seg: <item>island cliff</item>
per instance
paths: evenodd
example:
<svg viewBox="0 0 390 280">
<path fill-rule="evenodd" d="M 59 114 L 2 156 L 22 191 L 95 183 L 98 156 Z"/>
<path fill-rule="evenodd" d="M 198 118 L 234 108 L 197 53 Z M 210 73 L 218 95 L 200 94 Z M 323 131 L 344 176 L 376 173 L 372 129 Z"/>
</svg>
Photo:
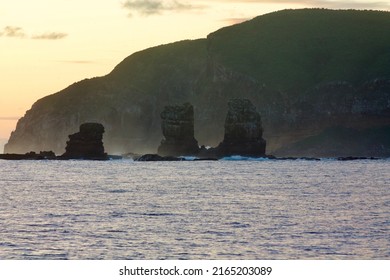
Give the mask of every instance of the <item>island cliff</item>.
<svg viewBox="0 0 390 280">
<path fill-rule="evenodd" d="M 89 122 L 98 122 L 103 124 L 106 130 L 104 137 L 105 148 L 111 155 L 129 152 L 142 153 L 155 153 L 163 136 L 160 127 L 160 114 L 167 104 L 181 104 L 187 101 L 194 105 L 194 135 L 201 145 L 216 146 L 224 139 L 224 122 L 228 109 L 226 105 L 231 98 L 246 98 L 251 100 L 262 117 L 263 136 L 267 141 L 267 154 L 283 156 L 390 156 L 389 130 L 390 126 L 390 36 L 386 36 L 390 28 L 390 13 L 374 11 L 340 11 L 316 9 L 308 10 L 287 10 L 260 16 L 244 23 L 224 28 L 211 34 L 205 39 L 178 42 L 141 51 L 128 57 L 106 76 L 80 81 L 57 93 L 38 100 L 18 123 L 5 148 L 5 153 L 23 153 L 31 151 L 52 150 L 57 154 L 64 153 L 67 136 L 77 130 L 80 123 Z M 373 131 L 376 137 L 368 137 Z"/>
</svg>

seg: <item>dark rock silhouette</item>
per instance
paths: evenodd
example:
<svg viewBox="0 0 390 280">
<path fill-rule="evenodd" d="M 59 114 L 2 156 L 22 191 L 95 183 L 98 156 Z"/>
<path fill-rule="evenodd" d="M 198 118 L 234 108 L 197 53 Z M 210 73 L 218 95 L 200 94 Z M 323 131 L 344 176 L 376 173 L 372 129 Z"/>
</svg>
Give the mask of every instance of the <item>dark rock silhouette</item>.
<svg viewBox="0 0 390 280">
<path fill-rule="evenodd" d="M 24 154 L 0 154 L 0 159 L 9 160 L 52 160 L 57 158 L 53 151 L 41 151 L 39 154 L 32 151 Z"/>
<path fill-rule="evenodd" d="M 235 155 L 257 157 L 265 156 L 266 141 L 262 137 L 263 131 L 261 119 L 260 115 L 249 99 L 231 99 L 228 104 L 228 111 L 225 122 L 225 130 L 224 139 L 215 150 L 216 155 L 220 157 Z"/>
<path fill-rule="evenodd" d="M 102 142 L 104 130 L 104 125 L 97 123 L 85 123 L 80 126 L 80 131 L 76 133 L 69 136 L 69 141 L 67 141 L 66 152 L 60 157 L 63 159 L 89 159 L 104 160 L 108 159 L 108 157 L 104 150 L 103 142 Z"/>
<path fill-rule="evenodd" d="M 183 161 L 186 159 L 172 156 L 161 156 L 157 154 L 147 154 L 143 155 L 135 160 L 138 161 Z"/>
<path fill-rule="evenodd" d="M 344 161 L 361 160 L 378 160 L 381 158 L 373 157 L 359 157 L 350 156 L 346 157 L 338 157 L 337 160 L 340 161 Z"/>
<path fill-rule="evenodd" d="M 197 140 L 194 137 L 194 111 L 193 106 L 189 103 L 185 103 L 180 106 L 166 106 L 164 110 L 161 114 L 162 123 L 161 125 L 163 134 L 165 139 L 161 141 L 161 144 L 158 149 L 158 154 L 164 156 L 177 156 L 194 155 L 199 152 L 199 148 Z"/>
</svg>

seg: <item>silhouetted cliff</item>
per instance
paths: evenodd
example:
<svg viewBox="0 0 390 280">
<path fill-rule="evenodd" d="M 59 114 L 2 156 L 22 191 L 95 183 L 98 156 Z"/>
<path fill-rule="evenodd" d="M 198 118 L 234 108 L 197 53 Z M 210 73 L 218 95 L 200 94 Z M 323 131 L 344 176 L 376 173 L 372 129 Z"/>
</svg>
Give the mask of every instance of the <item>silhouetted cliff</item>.
<svg viewBox="0 0 390 280">
<path fill-rule="evenodd" d="M 341 11 L 317 9 L 287 10 L 264 15 L 244 23 L 224 28 L 211 34 L 205 39 L 178 42 L 149 49 L 135 53 L 124 60 L 107 76 L 80 81 L 57 93 L 38 100 L 19 122 L 4 151 L 22 153 L 29 151 L 52 150 L 59 154 L 64 153 L 67 136 L 77 129 L 83 122 L 99 122 L 105 126 L 104 147 L 111 154 L 133 151 L 140 153 L 155 152 L 162 138 L 160 114 L 167 105 L 189 102 L 194 105 L 194 117 L 195 137 L 201 145 L 215 146 L 222 141 L 228 100 L 232 98 L 245 98 L 250 99 L 261 115 L 264 132 L 263 137 L 267 142 L 267 154 L 286 155 L 301 153 L 307 156 L 318 148 L 323 156 L 345 152 L 344 145 L 332 145 L 332 152 L 326 153 L 329 146 L 315 146 L 316 141 L 304 141 L 321 135 L 333 127 L 340 127 L 357 131 L 356 135 L 364 135 L 372 130 L 386 132 L 390 124 L 390 35 L 390 13 L 374 11 Z M 365 148 L 365 142 L 350 136 L 346 142 L 343 133 L 337 135 L 342 143 L 355 142 L 350 153 L 369 156 L 371 152 Z M 390 144 L 383 137 L 377 140 L 371 139 L 370 146 L 380 147 L 378 154 L 390 156 Z"/>
</svg>

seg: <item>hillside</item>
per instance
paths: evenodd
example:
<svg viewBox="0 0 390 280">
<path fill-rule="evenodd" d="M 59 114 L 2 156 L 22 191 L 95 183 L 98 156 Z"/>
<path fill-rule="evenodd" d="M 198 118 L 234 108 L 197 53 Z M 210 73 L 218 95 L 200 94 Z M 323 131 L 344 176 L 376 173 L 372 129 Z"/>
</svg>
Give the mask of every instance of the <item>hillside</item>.
<svg viewBox="0 0 390 280">
<path fill-rule="evenodd" d="M 108 153 L 143 152 L 155 152 L 162 137 L 159 115 L 165 105 L 191 102 L 195 109 L 195 136 L 200 144 L 213 146 L 222 140 L 224 120 L 227 108 L 227 100 L 234 97 L 245 97 L 251 99 L 261 113 L 264 127 L 264 137 L 267 141 L 267 154 L 317 156 L 316 150 L 321 149 L 321 156 L 332 155 L 343 152 L 343 145 L 325 149 L 316 141 L 304 140 L 326 133 L 333 127 L 340 127 L 352 132 L 349 136 L 341 133 L 339 143 L 355 141 L 351 134 L 363 137 L 373 129 L 380 135 L 388 133 L 390 125 L 390 38 L 387 34 L 390 29 L 390 13 L 375 11 L 306 9 L 302 10 L 285 10 L 257 17 L 247 22 L 221 29 L 211 34 L 205 39 L 178 42 L 152 48 L 132 54 L 119 64 L 106 76 L 78 82 L 59 92 L 37 101 L 19 122 L 5 148 L 5 152 L 20 152 L 50 150 L 63 153 L 67 136 L 77 130 L 80 123 L 90 121 L 103 123 L 106 128 L 104 143 Z M 370 139 L 370 150 L 365 149 L 364 141 L 357 139 L 350 154 L 379 155 L 390 156 L 390 144 L 387 136 Z"/>
</svg>

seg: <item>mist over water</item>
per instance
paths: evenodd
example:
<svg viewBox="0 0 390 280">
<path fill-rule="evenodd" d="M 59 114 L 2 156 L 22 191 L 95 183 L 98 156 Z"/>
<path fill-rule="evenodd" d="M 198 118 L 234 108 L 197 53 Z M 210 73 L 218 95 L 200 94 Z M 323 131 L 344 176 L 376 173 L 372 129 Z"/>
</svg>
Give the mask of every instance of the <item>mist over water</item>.
<svg viewBox="0 0 390 280">
<path fill-rule="evenodd" d="M 89 161 L 0 161 L 0 259 L 390 259 L 390 160 L 341 162 L 337 161 L 262 161 L 136 162 L 125 160 L 103 162 Z"/>
<path fill-rule="evenodd" d="M 4 151 L 4 145 L 7 143 L 8 139 L 6 139 L 0 138 L 0 153 L 3 153 Z"/>
</svg>

